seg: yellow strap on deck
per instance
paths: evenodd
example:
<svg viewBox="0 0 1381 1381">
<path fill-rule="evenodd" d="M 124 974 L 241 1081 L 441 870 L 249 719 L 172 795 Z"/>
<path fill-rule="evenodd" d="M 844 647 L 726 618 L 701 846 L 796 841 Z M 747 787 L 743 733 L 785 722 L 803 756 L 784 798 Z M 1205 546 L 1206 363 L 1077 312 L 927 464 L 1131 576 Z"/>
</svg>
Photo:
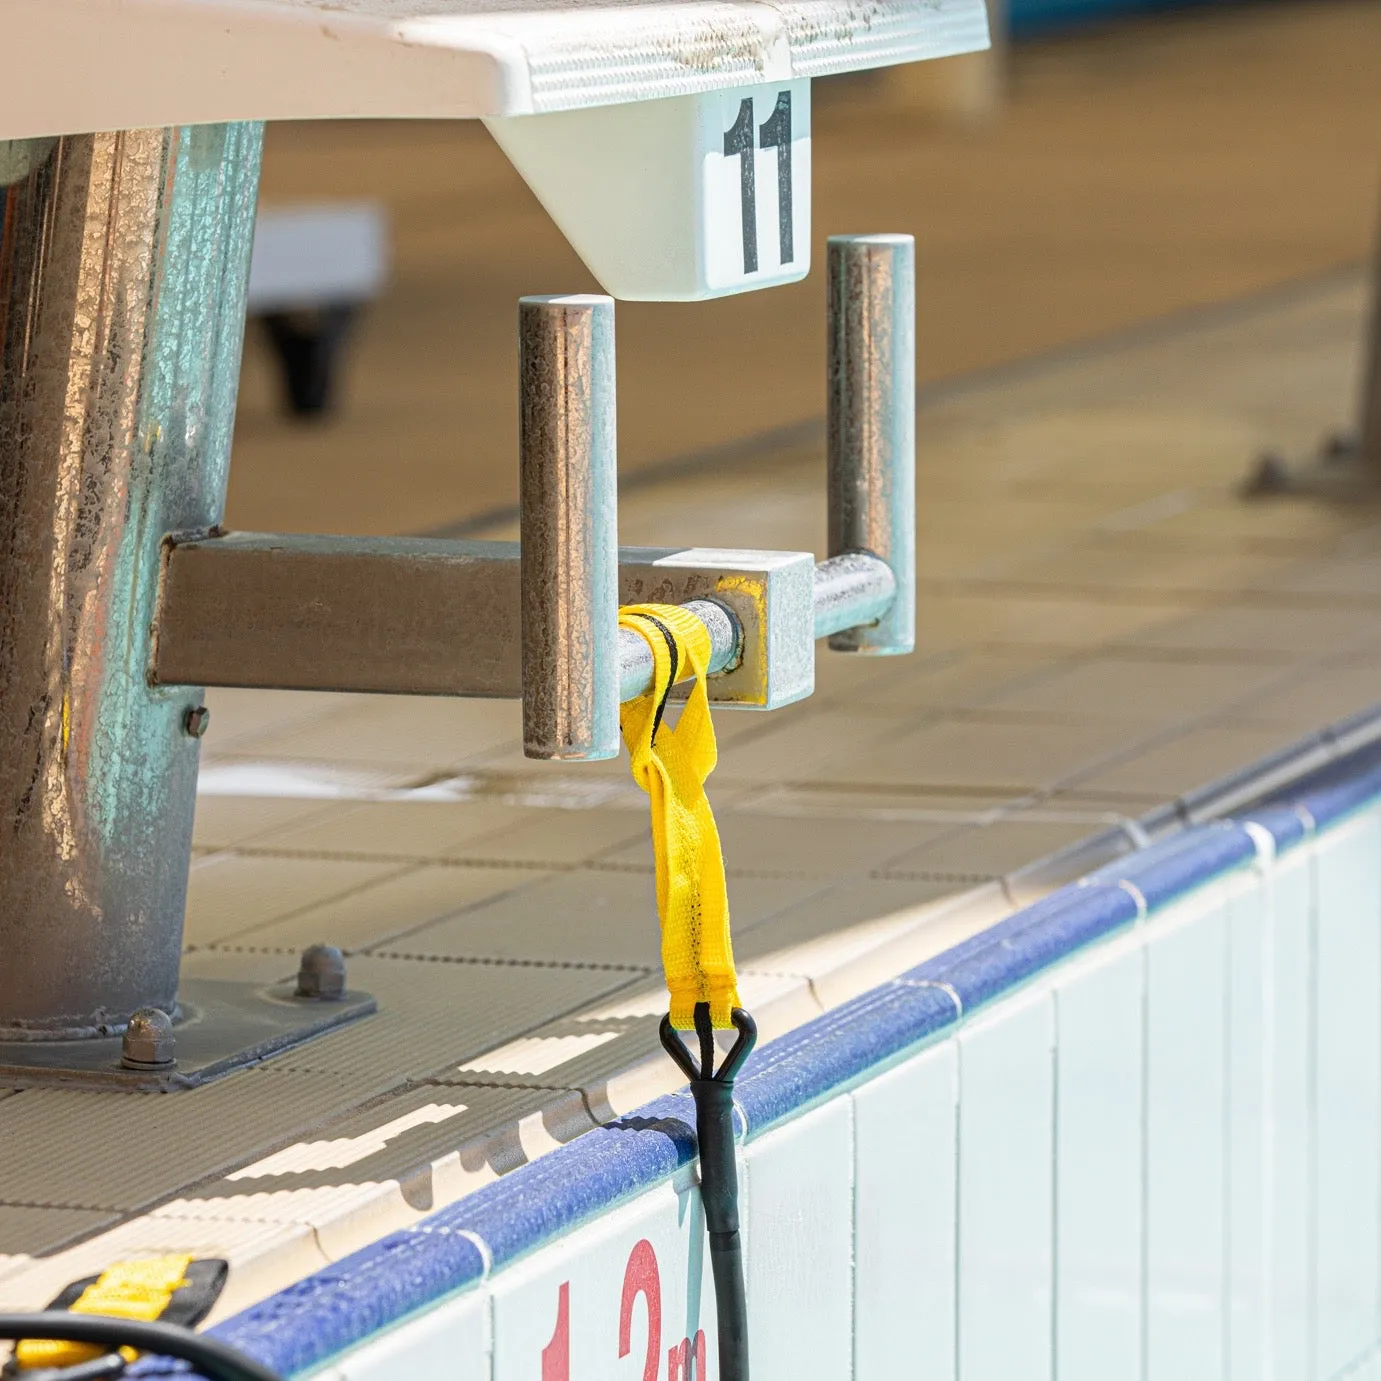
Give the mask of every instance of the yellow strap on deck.
<svg viewBox="0 0 1381 1381">
<path fill-rule="evenodd" d="M 648 642 L 654 658 L 654 684 L 647 695 L 623 705 L 620 718 L 623 736 L 631 754 L 633 777 L 650 798 L 663 964 L 670 997 L 670 1020 L 677 1029 L 693 1030 L 695 1004 L 707 1002 L 715 1028 L 732 1028 L 731 1010 L 740 1004 L 730 936 L 725 874 L 720 841 L 704 784 L 716 763 L 716 745 L 705 682 L 711 648 L 709 632 L 698 618 L 678 606 L 649 604 L 621 608 L 619 625 L 637 632 Z M 670 689 L 689 667 L 696 682 L 675 727 L 663 721 Z"/>
<path fill-rule="evenodd" d="M 69 1306 L 70 1312 L 108 1316 L 146 1322 L 158 1320 L 167 1308 L 172 1296 L 184 1283 L 187 1269 L 194 1257 L 188 1253 L 118 1263 L 110 1267 Z M 15 1360 L 20 1370 L 68 1367 L 103 1355 L 109 1350 L 98 1345 L 56 1340 L 25 1339 L 15 1347 Z M 122 1348 L 121 1352 L 128 1362 L 138 1356 L 134 1349 Z"/>
</svg>

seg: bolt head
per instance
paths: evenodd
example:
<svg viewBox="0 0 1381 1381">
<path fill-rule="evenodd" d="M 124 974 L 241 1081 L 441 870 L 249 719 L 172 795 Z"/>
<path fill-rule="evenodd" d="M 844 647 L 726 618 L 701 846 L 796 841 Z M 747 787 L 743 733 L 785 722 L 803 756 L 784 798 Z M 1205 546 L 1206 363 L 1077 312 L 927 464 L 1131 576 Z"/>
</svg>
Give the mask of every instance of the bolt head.
<svg viewBox="0 0 1381 1381">
<path fill-rule="evenodd" d="M 136 1010 L 130 1018 L 122 1040 L 122 1066 L 132 1069 L 153 1069 L 171 1066 L 174 1062 L 174 1038 L 171 1018 L 162 1010 L 150 1007 Z"/>
<path fill-rule="evenodd" d="M 204 736 L 209 727 L 210 719 L 210 710 L 205 706 L 197 706 L 188 709 L 184 716 L 184 728 L 186 733 L 193 738 L 199 739 Z"/>
<path fill-rule="evenodd" d="M 339 948 L 324 944 L 314 944 L 303 951 L 297 978 L 296 994 L 300 997 L 318 1000 L 338 1000 L 344 995 L 346 984 L 346 968 L 344 958 Z"/>
</svg>

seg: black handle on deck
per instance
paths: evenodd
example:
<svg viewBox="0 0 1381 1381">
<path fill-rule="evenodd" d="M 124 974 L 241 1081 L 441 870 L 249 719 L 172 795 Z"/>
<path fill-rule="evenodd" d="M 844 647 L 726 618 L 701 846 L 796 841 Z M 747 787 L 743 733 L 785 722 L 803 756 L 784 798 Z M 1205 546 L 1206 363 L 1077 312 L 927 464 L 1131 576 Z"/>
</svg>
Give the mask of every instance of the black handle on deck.
<svg viewBox="0 0 1381 1381">
<path fill-rule="evenodd" d="M 190 1362 L 209 1381 L 281 1381 L 277 1374 L 226 1344 L 176 1324 L 138 1321 L 94 1314 L 79 1314 L 64 1310 L 50 1310 L 28 1314 L 0 1314 L 0 1339 L 17 1341 L 23 1339 L 72 1341 L 116 1349 L 127 1347 Z M 43 1369 L 51 1375 L 62 1376 L 62 1369 Z M 31 1371 L 27 1374 L 41 1376 L 43 1371 Z"/>
<path fill-rule="evenodd" d="M 696 1108 L 701 1198 L 704 1209 L 716 1295 L 718 1330 L 719 1372 L 721 1381 L 748 1381 L 748 1340 L 745 1286 L 738 1212 L 738 1193 L 733 1116 L 733 1080 L 756 1042 L 757 1030 L 751 1016 L 741 1008 L 733 1009 L 732 1020 L 739 1037 L 717 1072 L 714 1068 L 715 1045 L 708 1004 L 698 1003 L 694 1013 L 701 1058 L 698 1069 L 667 1015 L 659 1028 L 663 1045 L 688 1079 Z"/>
</svg>

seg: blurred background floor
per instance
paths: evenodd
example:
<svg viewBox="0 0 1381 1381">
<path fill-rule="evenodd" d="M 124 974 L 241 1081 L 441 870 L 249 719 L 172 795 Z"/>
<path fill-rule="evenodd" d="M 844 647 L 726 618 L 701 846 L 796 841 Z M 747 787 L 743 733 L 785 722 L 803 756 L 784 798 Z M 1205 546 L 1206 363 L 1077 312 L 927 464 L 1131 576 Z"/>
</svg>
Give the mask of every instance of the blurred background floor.
<svg viewBox="0 0 1381 1381">
<path fill-rule="evenodd" d="M 1316 0 L 1312 3 L 1213 5 L 1012 49 L 1006 109 L 986 125 L 945 127 L 900 103 L 886 73 L 817 84 L 815 123 L 815 262 L 827 233 L 902 229 L 918 236 L 920 373 L 923 385 L 964 376 L 1193 307 L 1224 301 L 1360 260 L 1369 252 L 1381 177 L 1381 7 L 1373 0 Z M 367 312 L 347 357 L 343 406 L 332 419 L 307 427 L 281 417 L 269 357 L 258 329 L 249 333 L 227 519 L 231 527 L 346 532 L 432 531 L 492 513 L 515 501 L 515 299 L 523 293 L 591 290 L 594 282 L 479 124 L 380 123 L 270 125 L 263 183 L 264 201 L 368 196 L 386 204 L 395 236 L 395 274 L 383 298 Z M 619 306 L 621 472 L 625 476 L 690 459 L 721 471 L 753 464 L 742 439 L 794 426 L 809 445 L 822 408 L 823 282 L 818 269 L 801 285 L 703 304 Z"/>
</svg>

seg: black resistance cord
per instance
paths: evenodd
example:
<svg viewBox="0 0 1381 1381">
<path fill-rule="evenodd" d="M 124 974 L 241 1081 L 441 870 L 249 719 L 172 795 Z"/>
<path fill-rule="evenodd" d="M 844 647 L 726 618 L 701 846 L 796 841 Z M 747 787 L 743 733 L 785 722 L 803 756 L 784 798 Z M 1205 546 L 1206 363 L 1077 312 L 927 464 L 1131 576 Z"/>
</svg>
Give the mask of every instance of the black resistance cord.
<svg viewBox="0 0 1381 1381">
<path fill-rule="evenodd" d="M 739 1037 L 717 1071 L 713 1068 L 716 1050 L 708 1003 L 697 1003 L 693 1012 L 700 1050 L 699 1068 L 667 1016 L 662 1019 L 660 1034 L 665 1049 L 687 1077 L 696 1108 L 701 1190 L 715 1288 L 718 1329 L 719 1375 L 722 1381 L 749 1381 L 746 1296 L 739 1222 L 733 1110 L 733 1081 L 757 1040 L 757 1028 L 751 1016 L 741 1008 L 732 1009 L 732 1020 Z"/>
</svg>

